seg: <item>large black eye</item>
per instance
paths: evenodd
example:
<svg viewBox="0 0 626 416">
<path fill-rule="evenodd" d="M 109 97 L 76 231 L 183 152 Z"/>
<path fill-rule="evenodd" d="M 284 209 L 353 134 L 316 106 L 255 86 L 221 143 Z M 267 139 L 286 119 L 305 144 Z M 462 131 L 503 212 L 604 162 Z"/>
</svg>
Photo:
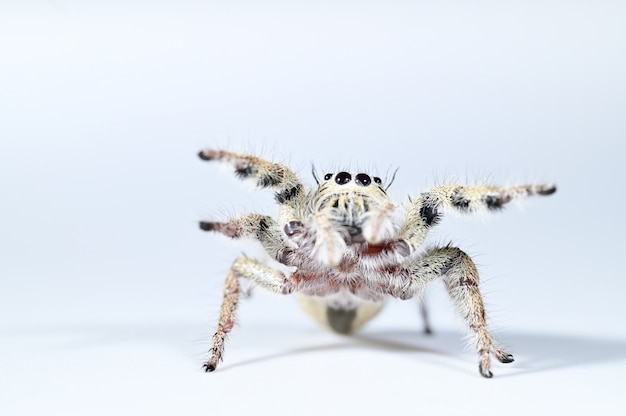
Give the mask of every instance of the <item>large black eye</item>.
<svg viewBox="0 0 626 416">
<path fill-rule="evenodd" d="M 346 172 L 341 172 L 336 175 L 335 180 L 336 183 L 341 185 L 346 184 L 351 181 L 352 178 L 350 174 Z"/>
<path fill-rule="evenodd" d="M 379 185 L 383 183 L 382 182 L 381 178 L 377 177 L 374 177 L 373 179 L 375 183 Z"/>
<path fill-rule="evenodd" d="M 356 183 L 363 186 L 367 186 L 370 185 L 371 181 L 371 179 L 369 175 L 362 173 L 360 173 L 356 175 L 355 180 Z"/>
<path fill-rule="evenodd" d="M 328 173 L 324 176 L 324 180 L 330 180 L 333 174 L 332 173 Z"/>
</svg>

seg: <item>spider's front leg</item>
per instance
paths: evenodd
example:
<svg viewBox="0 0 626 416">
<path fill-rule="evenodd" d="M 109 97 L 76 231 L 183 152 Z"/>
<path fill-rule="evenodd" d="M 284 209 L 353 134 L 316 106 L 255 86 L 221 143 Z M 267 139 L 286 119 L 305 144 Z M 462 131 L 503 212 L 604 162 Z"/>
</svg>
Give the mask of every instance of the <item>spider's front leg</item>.
<svg viewBox="0 0 626 416">
<path fill-rule="evenodd" d="M 229 219 L 225 221 L 202 221 L 198 224 L 202 230 L 207 231 L 218 232 L 226 236 L 234 239 L 243 238 L 247 238 L 259 241 L 267 253 L 274 259 L 280 261 L 285 249 L 286 244 L 284 236 L 275 220 L 269 216 L 251 213 L 242 215 L 238 217 Z"/>
<path fill-rule="evenodd" d="M 291 294 L 295 289 L 295 282 L 282 272 L 256 260 L 245 257 L 240 257 L 235 260 L 227 274 L 224 286 L 222 303 L 217 328 L 212 340 L 212 346 L 209 352 L 209 357 L 203 366 L 207 372 L 214 371 L 222 358 L 226 337 L 234 326 L 236 318 L 236 311 L 240 296 L 241 289 L 239 279 L 244 278 L 251 280 L 253 284 L 279 294 Z"/>
<path fill-rule="evenodd" d="M 199 156 L 202 160 L 209 161 L 218 161 L 227 162 L 235 168 L 236 175 L 242 179 L 253 179 L 258 187 L 271 190 L 275 192 L 275 198 L 278 203 L 289 208 L 294 209 L 301 205 L 302 201 L 305 197 L 304 187 L 298 178 L 289 168 L 282 164 L 270 162 L 255 156 L 242 154 L 222 150 L 206 149 L 199 152 Z"/>
<path fill-rule="evenodd" d="M 393 296 L 405 299 L 413 297 L 420 292 L 425 284 L 437 278 L 442 278 L 458 312 L 473 334 L 480 359 L 479 368 L 481 375 L 488 378 L 492 377 L 490 356 L 491 352 L 501 363 L 509 363 L 513 361 L 513 356 L 500 348 L 496 345 L 487 328 L 484 305 L 479 288 L 479 276 L 475 264 L 467 254 L 455 247 L 442 247 L 428 250 L 426 254 L 415 261 L 408 269 L 409 284 L 399 279 L 397 285 L 390 288 L 390 292 Z"/>
<path fill-rule="evenodd" d="M 401 249 L 396 251 L 403 255 L 407 255 L 416 251 L 423 244 L 430 229 L 439 223 L 444 212 L 449 211 L 468 214 L 484 211 L 495 212 L 500 210 L 511 201 L 537 195 L 542 196 L 552 195 L 556 190 L 556 186 L 552 184 L 531 184 L 508 187 L 488 186 L 465 186 L 449 184 L 437 186 L 428 191 L 421 194 L 413 200 L 408 208 L 406 218 L 400 230 L 399 238 L 394 244 Z"/>
</svg>

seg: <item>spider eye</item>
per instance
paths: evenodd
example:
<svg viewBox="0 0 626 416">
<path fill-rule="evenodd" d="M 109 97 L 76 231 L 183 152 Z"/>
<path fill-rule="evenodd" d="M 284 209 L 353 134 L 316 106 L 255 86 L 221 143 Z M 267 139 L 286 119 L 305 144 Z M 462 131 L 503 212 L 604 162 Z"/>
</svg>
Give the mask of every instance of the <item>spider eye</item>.
<svg viewBox="0 0 626 416">
<path fill-rule="evenodd" d="M 381 178 L 377 177 L 374 177 L 373 179 L 375 183 L 379 185 L 383 183 L 382 182 Z"/>
<path fill-rule="evenodd" d="M 362 186 L 366 186 L 370 185 L 371 181 L 371 179 L 369 175 L 362 173 L 360 173 L 356 175 L 355 180 L 356 183 Z"/>
<path fill-rule="evenodd" d="M 336 175 L 335 180 L 336 183 L 341 185 L 346 184 L 351 181 L 352 178 L 350 174 L 346 172 L 341 172 Z"/>
<path fill-rule="evenodd" d="M 331 179 L 333 174 L 332 173 L 328 173 L 324 176 L 324 180 L 329 180 Z"/>
</svg>

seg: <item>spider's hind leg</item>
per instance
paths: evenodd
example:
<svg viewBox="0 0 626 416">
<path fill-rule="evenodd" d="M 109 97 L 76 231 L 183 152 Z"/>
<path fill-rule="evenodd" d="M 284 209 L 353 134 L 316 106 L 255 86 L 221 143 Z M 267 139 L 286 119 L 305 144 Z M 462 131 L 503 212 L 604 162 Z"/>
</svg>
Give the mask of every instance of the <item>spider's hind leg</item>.
<svg viewBox="0 0 626 416">
<path fill-rule="evenodd" d="M 487 378 L 492 378 L 490 356 L 491 352 L 501 363 L 509 363 L 514 360 L 512 355 L 497 346 L 488 331 L 483 300 L 479 288 L 479 276 L 475 265 L 469 256 L 458 248 L 446 247 L 439 250 L 450 257 L 449 270 L 442 276 L 448 291 L 459 313 L 470 329 L 473 334 L 475 343 L 480 357 L 479 368 L 480 374 Z"/>
<path fill-rule="evenodd" d="M 459 314 L 470 330 L 479 356 L 479 372 L 486 378 L 492 377 L 490 355 L 493 354 L 501 363 L 509 363 L 513 361 L 513 356 L 496 345 L 488 330 L 487 325 L 484 305 L 479 288 L 479 276 L 475 264 L 467 254 L 455 247 L 443 247 L 430 250 L 412 266 L 411 274 L 419 286 L 437 277 L 442 278 Z"/>
<path fill-rule="evenodd" d="M 236 319 L 236 312 L 241 292 L 240 278 L 247 278 L 254 284 L 278 294 L 291 294 L 295 289 L 295 283 L 282 272 L 253 259 L 245 257 L 239 257 L 232 265 L 227 274 L 223 291 L 223 298 L 217 327 L 212 339 L 212 345 L 209 351 L 209 357 L 203 367 L 208 372 L 214 371 L 222 358 L 225 342 L 229 332 L 233 329 Z"/>
<path fill-rule="evenodd" d="M 430 324 L 429 318 L 428 309 L 426 302 L 423 295 L 418 299 L 419 312 L 422 319 L 423 325 L 423 333 L 429 335 L 433 333 L 432 328 Z"/>
</svg>

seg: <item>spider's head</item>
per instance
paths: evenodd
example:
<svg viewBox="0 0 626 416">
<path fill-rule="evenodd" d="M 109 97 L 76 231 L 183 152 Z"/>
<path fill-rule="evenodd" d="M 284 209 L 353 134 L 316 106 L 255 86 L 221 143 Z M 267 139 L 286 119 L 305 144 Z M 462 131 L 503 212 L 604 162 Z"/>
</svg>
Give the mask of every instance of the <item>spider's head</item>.
<svg viewBox="0 0 626 416">
<path fill-rule="evenodd" d="M 318 204 L 317 209 L 324 208 L 330 205 L 333 208 L 342 209 L 350 209 L 353 204 L 365 205 L 361 208 L 367 212 L 370 199 L 376 204 L 388 199 L 386 193 L 386 188 L 383 186 L 382 181 L 379 177 L 373 177 L 365 173 L 360 173 L 354 174 L 344 171 L 336 173 L 328 173 L 324 175 L 323 180 L 319 182 L 317 193 Z"/>
<path fill-rule="evenodd" d="M 395 208 L 387 196 L 385 187 L 379 177 L 373 177 L 365 173 L 351 173 L 342 171 L 337 173 L 327 173 L 320 182 L 311 207 L 315 213 L 321 214 L 329 220 L 335 230 L 343 234 L 347 244 L 365 242 L 372 243 L 382 241 L 388 237 L 391 229 L 391 218 Z"/>
</svg>

